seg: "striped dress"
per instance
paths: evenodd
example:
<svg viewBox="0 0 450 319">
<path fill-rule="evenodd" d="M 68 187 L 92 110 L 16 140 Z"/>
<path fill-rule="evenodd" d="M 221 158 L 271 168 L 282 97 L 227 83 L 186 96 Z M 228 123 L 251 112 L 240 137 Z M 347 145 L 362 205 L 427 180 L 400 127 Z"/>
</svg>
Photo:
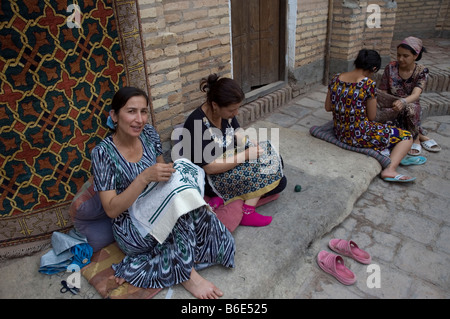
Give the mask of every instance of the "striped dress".
<svg viewBox="0 0 450 319">
<path fill-rule="evenodd" d="M 116 277 L 122 278 L 129 283 L 137 287 L 148 288 L 160 288 L 169 287 L 183 282 L 189 279 L 193 268 L 197 269 L 216 264 L 220 264 L 226 267 L 234 267 L 235 244 L 231 234 L 215 215 L 202 207 L 180 217 L 168 238 L 161 244 L 151 236 L 142 237 L 131 221 L 128 211 L 115 218 L 113 224 L 113 231 L 115 239 L 119 246 L 126 256 L 120 263 L 113 265 Z M 126 161 L 119 152 L 113 143 L 112 136 L 108 136 L 97 146 L 92 151 L 92 163 L 95 191 L 115 190 L 119 194 L 124 191 L 141 172 L 156 163 L 156 158 L 163 153 L 159 136 L 152 126 L 146 125 L 140 137 L 143 147 L 143 156 L 139 162 L 133 163 Z"/>
</svg>

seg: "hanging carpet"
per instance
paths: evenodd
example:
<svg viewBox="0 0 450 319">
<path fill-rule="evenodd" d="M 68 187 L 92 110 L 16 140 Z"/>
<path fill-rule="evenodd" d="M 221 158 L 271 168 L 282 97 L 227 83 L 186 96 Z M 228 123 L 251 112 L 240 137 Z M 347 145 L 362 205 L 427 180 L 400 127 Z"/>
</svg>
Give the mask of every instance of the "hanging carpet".
<svg viewBox="0 0 450 319">
<path fill-rule="evenodd" d="M 8 1 L 0 0 L 0 15 L 0 258 L 19 256 L 36 251 L 46 245 L 54 231 L 67 232 L 72 226 L 68 211 L 71 200 L 90 175 L 90 150 L 108 134 L 106 119 L 112 97 L 119 88 L 125 85 L 126 80 L 112 0 L 81 0 L 71 2 L 66 0 L 24 0 Z"/>
</svg>

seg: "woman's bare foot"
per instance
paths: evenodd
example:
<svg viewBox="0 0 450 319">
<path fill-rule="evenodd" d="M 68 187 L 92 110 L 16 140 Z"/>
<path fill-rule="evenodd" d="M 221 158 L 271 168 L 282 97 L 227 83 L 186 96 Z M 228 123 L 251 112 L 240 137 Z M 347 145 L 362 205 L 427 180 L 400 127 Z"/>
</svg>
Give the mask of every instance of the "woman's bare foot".
<svg viewBox="0 0 450 319">
<path fill-rule="evenodd" d="M 113 275 L 109 277 L 109 280 L 114 280 L 115 282 L 118 286 L 122 285 L 125 281 L 125 279 L 117 277 L 116 277 Z"/>
<path fill-rule="evenodd" d="M 420 142 L 424 142 L 428 140 L 430 140 L 430 138 L 426 136 L 421 134 L 420 132 L 418 138 Z M 416 141 L 415 141 L 416 143 L 418 142 Z"/>
<path fill-rule="evenodd" d="M 394 170 L 387 168 L 381 172 L 381 177 L 382 179 L 389 178 L 394 178 L 399 175 L 402 175 L 400 174 Z M 408 180 L 412 178 L 412 177 L 404 175 L 398 180 Z"/>
<path fill-rule="evenodd" d="M 196 270 L 192 269 L 190 279 L 182 283 L 185 289 L 189 291 L 193 296 L 199 299 L 217 299 L 223 296 L 223 292 L 219 289 L 212 283 L 200 276 Z"/>
</svg>

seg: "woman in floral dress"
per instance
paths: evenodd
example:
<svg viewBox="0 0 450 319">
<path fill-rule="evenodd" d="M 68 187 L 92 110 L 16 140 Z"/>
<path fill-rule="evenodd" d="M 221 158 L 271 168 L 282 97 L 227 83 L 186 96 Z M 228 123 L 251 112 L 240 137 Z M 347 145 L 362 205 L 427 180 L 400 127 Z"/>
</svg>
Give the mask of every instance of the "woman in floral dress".
<svg viewBox="0 0 450 319">
<path fill-rule="evenodd" d="M 427 137 L 425 132 L 421 126 L 421 119 L 422 111 L 420 103 L 420 95 L 425 90 L 429 71 L 425 66 L 415 63 L 422 59 L 422 53 L 426 51 L 420 39 L 413 37 L 408 37 L 401 42 L 397 48 L 397 60 L 390 63 L 386 66 L 379 86 L 379 90 L 396 97 L 392 105 L 380 105 L 381 108 L 392 107 L 395 111 L 399 112 L 396 118 L 392 119 L 392 124 L 402 128 L 411 132 L 414 138 L 414 142 L 409 153 L 411 155 L 421 155 L 421 145 L 429 151 L 436 152 L 440 151 L 441 147 L 433 140 Z"/>
<path fill-rule="evenodd" d="M 407 154 L 412 144 L 411 133 L 390 125 L 374 122 L 377 110 L 376 85 L 374 81 L 368 78 L 380 69 L 381 59 L 377 51 L 363 49 L 359 53 L 355 63 L 355 69 L 349 72 L 338 74 L 334 76 L 330 83 L 325 105 L 326 111 L 333 113 L 335 135 L 340 141 L 354 147 L 369 148 L 380 151 L 387 149 L 391 150 L 391 164 L 381 172 L 381 177 L 386 181 L 408 182 L 415 181 L 415 177 L 405 176 L 397 172 L 397 168 L 401 161 Z"/>
</svg>

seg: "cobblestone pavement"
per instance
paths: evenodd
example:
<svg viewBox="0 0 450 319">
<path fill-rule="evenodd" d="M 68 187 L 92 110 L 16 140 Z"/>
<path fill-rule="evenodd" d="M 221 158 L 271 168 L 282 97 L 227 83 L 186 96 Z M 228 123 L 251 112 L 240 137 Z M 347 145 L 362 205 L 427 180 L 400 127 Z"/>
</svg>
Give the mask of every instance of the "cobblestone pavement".
<svg viewBox="0 0 450 319">
<path fill-rule="evenodd" d="M 317 242 L 309 251 L 303 270 L 310 274 L 298 289 L 296 298 L 450 298 L 450 292 L 450 159 L 450 116 L 440 116 L 427 119 L 423 126 L 429 130 L 429 135 L 441 144 L 443 150 L 438 153 L 424 153 L 428 160 L 424 165 L 406 168 L 402 170 L 417 177 L 417 181 L 412 185 L 398 184 L 388 184 L 379 178 L 375 178 L 366 192 L 356 203 L 350 216 L 330 233 Z M 358 279 L 354 286 L 344 286 L 317 266 L 315 259 L 320 249 L 332 252 L 327 246 L 331 238 L 351 239 L 372 255 L 372 263 L 379 266 L 377 271 L 344 256 L 345 264 L 355 273 Z M 375 276 L 379 272 L 379 287 L 374 287 L 377 282 Z"/>
<path fill-rule="evenodd" d="M 428 158 L 426 164 L 419 166 L 411 166 L 399 169 L 418 178 L 413 185 L 399 184 L 388 184 L 379 178 L 374 179 L 367 190 L 355 204 L 353 211 L 345 221 L 311 247 L 302 270 L 309 274 L 306 280 L 298 287 L 296 298 L 450 298 L 450 122 L 449 109 L 450 73 L 450 63 L 448 59 L 450 39 L 424 39 L 424 45 L 428 51 L 420 62 L 430 68 L 430 84 L 422 98 L 426 103 L 435 104 L 433 109 L 422 124 L 429 132 L 429 136 L 435 139 L 444 149 L 438 153 L 431 153 L 424 150 L 422 155 Z M 372 264 L 379 265 L 376 271 L 345 256 L 345 264 L 354 271 L 358 279 L 355 285 L 348 287 L 341 284 L 318 267 L 315 260 L 317 253 L 321 250 L 331 251 L 328 247 L 328 241 L 333 238 L 351 239 L 372 255 Z M 379 288 L 375 287 L 375 272 L 380 274 Z M 393 44 L 392 55 L 394 60 L 396 55 L 396 46 Z M 431 116 L 435 114 L 442 116 Z"/>
<path fill-rule="evenodd" d="M 442 152 L 434 153 L 423 150 L 423 155 L 428 159 L 424 165 L 399 167 L 399 172 L 416 176 L 417 180 L 412 184 L 388 183 L 378 177 L 374 178 L 366 192 L 358 199 L 350 216 L 342 223 L 321 239 L 317 240 L 308 251 L 296 277 L 301 278 L 295 291 L 293 298 L 450 298 L 450 293 L 450 115 L 429 117 L 423 122 L 423 127 L 428 130 L 428 136 L 435 139 L 443 148 Z M 344 257 L 345 264 L 355 273 L 358 279 L 354 286 L 344 286 L 317 266 L 316 257 L 319 251 L 324 250 L 332 252 L 328 247 L 328 243 L 331 238 L 351 239 L 372 255 L 372 264 L 379 265 L 378 269 L 380 288 L 368 288 L 376 283 L 374 270 L 347 257 Z M 323 110 L 323 102 L 326 88 L 322 87 L 296 99 L 270 116 L 266 120 L 286 128 L 304 131 L 315 125 L 322 125 L 331 119 L 331 115 Z M 292 115 L 301 111 L 302 119 L 296 122 Z"/>
</svg>

